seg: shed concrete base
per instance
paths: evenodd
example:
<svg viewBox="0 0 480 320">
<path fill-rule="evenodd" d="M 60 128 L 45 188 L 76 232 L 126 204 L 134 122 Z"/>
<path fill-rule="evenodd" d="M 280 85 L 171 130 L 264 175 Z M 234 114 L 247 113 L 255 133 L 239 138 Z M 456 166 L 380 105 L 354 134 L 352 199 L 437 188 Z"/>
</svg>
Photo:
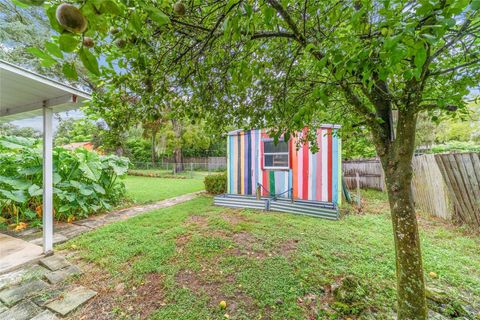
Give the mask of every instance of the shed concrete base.
<svg viewBox="0 0 480 320">
<path fill-rule="evenodd" d="M 30 263 L 37 261 L 43 257 L 43 249 L 39 246 L 25 241 L 20 239 L 16 238 L 0 233 L 0 274 L 11 271 L 24 265 Z"/>
</svg>

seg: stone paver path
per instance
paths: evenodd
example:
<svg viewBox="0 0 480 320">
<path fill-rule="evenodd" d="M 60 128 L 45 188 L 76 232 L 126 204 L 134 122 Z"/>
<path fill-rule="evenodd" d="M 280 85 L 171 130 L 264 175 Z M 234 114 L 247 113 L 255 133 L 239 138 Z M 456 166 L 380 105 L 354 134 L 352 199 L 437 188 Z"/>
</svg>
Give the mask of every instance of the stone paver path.
<svg viewBox="0 0 480 320">
<path fill-rule="evenodd" d="M 69 284 L 68 279 L 73 276 L 81 274 L 82 270 L 78 266 L 72 265 L 63 257 L 58 254 L 41 259 L 36 265 L 25 266 L 21 269 L 5 274 L 0 274 L 0 320 L 55 320 L 67 315 L 95 296 L 96 292 L 81 286 Z M 129 218 L 150 211 L 171 206 L 191 200 L 203 192 L 195 192 L 147 205 L 138 206 L 109 213 L 70 223 L 57 223 L 54 227 L 54 243 L 60 243 L 68 240 L 80 234 L 107 224 Z M 42 231 L 35 229 L 29 229 L 12 235 L 34 244 L 42 244 Z"/>
<path fill-rule="evenodd" d="M 42 259 L 38 264 L 13 272 L 0 276 L 0 320 L 55 320 L 68 314 L 95 296 L 96 292 L 83 287 L 70 284 L 67 280 L 71 276 L 76 275 L 81 273 L 80 268 L 71 264 L 63 257 L 59 255 L 54 255 Z"/>
<path fill-rule="evenodd" d="M 106 214 L 94 216 L 87 219 L 76 221 L 72 223 L 66 223 L 58 222 L 54 224 L 54 232 L 53 243 L 56 244 L 62 243 L 83 233 L 114 222 L 124 220 L 143 213 L 154 210 L 168 207 L 191 200 L 203 192 L 201 191 L 183 195 L 146 205 L 141 205 L 125 209 L 114 211 Z M 32 228 L 21 232 L 9 232 L 9 236 L 17 237 L 36 245 L 41 245 L 43 240 L 42 239 L 43 234 L 41 229 Z"/>
<path fill-rule="evenodd" d="M 81 286 L 79 286 L 68 292 L 60 299 L 53 300 L 53 301 L 46 305 L 46 307 L 57 313 L 61 314 L 63 317 L 69 313 L 74 310 L 79 306 L 86 302 L 90 299 L 94 297 L 97 293 L 94 291 Z"/>
</svg>

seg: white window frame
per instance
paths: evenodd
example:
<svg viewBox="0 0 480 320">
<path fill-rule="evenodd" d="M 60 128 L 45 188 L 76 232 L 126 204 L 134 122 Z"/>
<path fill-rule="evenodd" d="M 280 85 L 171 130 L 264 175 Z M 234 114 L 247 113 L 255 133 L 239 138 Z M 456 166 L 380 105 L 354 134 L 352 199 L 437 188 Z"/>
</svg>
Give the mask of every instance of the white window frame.
<svg viewBox="0 0 480 320">
<path fill-rule="evenodd" d="M 263 160 L 262 158 L 263 163 L 263 167 L 264 169 L 273 170 L 286 170 L 290 169 L 290 147 L 288 141 L 281 140 L 278 142 L 283 142 L 287 143 L 288 152 L 265 152 L 265 143 L 268 142 L 272 142 L 275 140 L 271 139 L 265 139 L 263 140 L 262 141 L 263 145 L 262 146 L 264 152 L 263 153 Z M 288 164 L 289 165 L 280 167 L 278 166 L 266 166 L 265 160 L 265 156 L 268 155 L 285 155 L 286 153 L 287 157 Z"/>
</svg>

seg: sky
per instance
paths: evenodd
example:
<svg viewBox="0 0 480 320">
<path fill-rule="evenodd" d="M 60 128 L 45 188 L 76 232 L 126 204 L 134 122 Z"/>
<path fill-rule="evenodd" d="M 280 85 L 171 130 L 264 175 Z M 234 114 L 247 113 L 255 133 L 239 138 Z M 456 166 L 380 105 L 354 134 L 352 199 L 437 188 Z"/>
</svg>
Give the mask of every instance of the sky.
<svg viewBox="0 0 480 320">
<path fill-rule="evenodd" d="M 10 122 L 10 123 L 20 127 L 30 127 L 42 132 L 43 130 L 42 128 L 43 124 L 42 120 L 42 116 L 35 117 L 22 120 L 18 120 Z M 59 117 L 63 118 L 61 119 L 70 118 L 79 119 L 84 117 L 83 111 L 79 110 L 73 110 L 65 112 L 56 113 L 53 120 L 53 130 L 55 131 L 58 126 L 59 122 Z"/>
</svg>

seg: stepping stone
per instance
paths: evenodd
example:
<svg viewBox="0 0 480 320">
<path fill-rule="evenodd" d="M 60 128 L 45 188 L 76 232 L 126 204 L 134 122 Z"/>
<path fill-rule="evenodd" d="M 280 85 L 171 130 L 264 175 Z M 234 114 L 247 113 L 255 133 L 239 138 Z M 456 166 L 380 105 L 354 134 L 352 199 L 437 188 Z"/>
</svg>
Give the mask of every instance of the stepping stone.
<svg viewBox="0 0 480 320">
<path fill-rule="evenodd" d="M 16 305 L 10 309 L 0 314 L 0 320 L 29 320 L 39 314 L 43 310 L 32 302 L 27 300 L 20 303 Z"/>
<path fill-rule="evenodd" d="M 59 298 L 63 295 L 65 291 L 65 287 L 55 287 L 54 289 L 50 288 L 49 290 L 43 292 L 42 294 L 34 296 L 35 297 L 30 298 L 31 301 L 37 305 L 41 307 L 45 307 L 50 302 Z"/>
<path fill-rule="evenodd" d="M 63 316 L 64 316 L 71 312 L 95 296 L 97 293 L 84 287 L 80 286 L 66 293 L 63 297 L 53 301 L 46 305 L 47 308 Z"/>
<path fill-rule="evenodd" d="M 54 233 L 53 238 L 53 244 L 59 244 L 68 241 L 68 238 L 65 236 L 59 233 Z M 40 246 L 42 246 L 43 242 L 43 234 L 42 232 L 41 237 L 35 238 L 31 240 L 28 241 L 31 243 Z"/>
<path fill-rule="evenodd" d="M 45 278 L 47 279 L 50 284 L 55 284 L 61 282 L 65 280 L 69 277 L 74 275 L 81 274 L 81 269 L 77 266 L 73 265 L 69 266 L 69 267 L 55 271 L 45 274 Z"/>
<path fill-rule="evenodd" d="M 48 310 L 46 310 L 41 313 L 35 316 L 34 318 L 30 319 L 31 320 L 57 320 L 59 319 L 55 314 Z"/>
<path fill-rule="evenodd" d="M 90 230 L 89 228 L 71 223 L 69 224 L 63 224 L 54 231 L 58 234 L 62 234 L 65 238 L 70 239 Z"/>
<path fill-rule="evenodd" d="M 30 281 L 18 286 L 10 288 L 11 289 L 6 289 L 0 292 L 0 300 L 8 306 L 12 306 L 19 301 L 39 293 L 44 289 L 48 288 L 48 284 L 46 282 L 39 280 L 33 280 L 35 281 Z"/>
<path fill-rule="evenodd" d="M 54 255 L 40 260 L 40 264 L 52 271 L 54 271 L 70 266 L 70 263 L 62 256 L 58 255 Z"/>
<path fill-rule="evenodd" d="M 35 265 L 28 267 L 15 271 L 1 275 L 0 276 L 0 291 L 5 288 L 33 279 L 40 279 L 49 271 L 36 263 Z"/>
<path fill-rule="evenodd" d="M 103 221 L 102 217 L 98 217 L 96 218 L 92 218 L 81 220 L 74 222 L 74 224 L 90 228 L 91 229 L 95 229 L 104 225 L 108 222 L 104 220 Z"/>
</svg>

